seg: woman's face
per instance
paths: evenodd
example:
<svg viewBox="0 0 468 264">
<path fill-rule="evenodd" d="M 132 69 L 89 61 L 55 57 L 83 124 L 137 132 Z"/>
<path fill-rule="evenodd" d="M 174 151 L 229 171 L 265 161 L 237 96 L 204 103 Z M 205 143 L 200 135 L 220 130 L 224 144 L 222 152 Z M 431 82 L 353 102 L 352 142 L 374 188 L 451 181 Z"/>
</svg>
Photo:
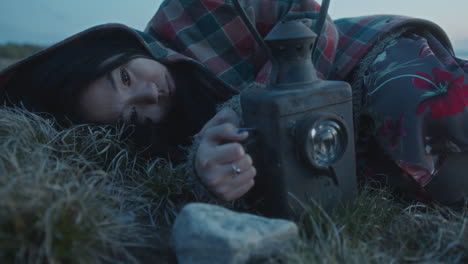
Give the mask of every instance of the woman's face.
<svg viewBox="0 0 468 264">
<path fill-rule="evenodd" d="M 106 124 L 113 124 L 122 119 L 125 123 L 136 122 L 143 123 L 147 118 L 154 122 L 159 122 L 166 116 L 170 109 L 171 105 L 171 99 L 175 92 L 174 80 L 171 74 L 164 65 L 154 60 L 143 58 L 135 58 L 122 65 L 108 73 L 104 76 L 94 81 L 84 89 L 79 98 L 79 111 L 85 122 L 94 122 Z"/>
</svg>

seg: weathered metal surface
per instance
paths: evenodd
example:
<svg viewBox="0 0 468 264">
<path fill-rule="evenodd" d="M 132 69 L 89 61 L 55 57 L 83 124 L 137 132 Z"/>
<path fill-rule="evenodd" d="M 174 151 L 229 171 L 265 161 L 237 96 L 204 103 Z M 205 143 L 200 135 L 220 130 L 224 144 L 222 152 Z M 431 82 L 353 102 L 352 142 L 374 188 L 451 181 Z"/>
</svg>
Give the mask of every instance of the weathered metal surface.
<svg viewBox="0 0 468 264">
<path fill-rule="evenodd" d="M 247 146 L 247 150 L 253 157 L 258 173 L 255 186 L 250 194 L 250 198 L 257 208 L 267 216 L 285 218 L 292 218 L 301 211 L 303 205 L 317 202 L 326 209 L 334 208 L 343 202 L 351 201 L 355 197 L 357 188 L 355 170 L 354 142 L 351 86 L 344 82 L 318 80 L 311 58 L 311 52 L 317 35 L 299 20 L 293 20 L 278 24 L 265 39 L 273 54 L 273 69 L 270 86 L 266 89 L 249 91 L 240 95 L 245 125 L 256 129 L 254 141 Z M 302 135 L 315 124 L 324 120 L 332 120 L 340 124 L 347 140 L 341 158 L 326 168 L 317 168 L 303 156 Z"/>
</svg>

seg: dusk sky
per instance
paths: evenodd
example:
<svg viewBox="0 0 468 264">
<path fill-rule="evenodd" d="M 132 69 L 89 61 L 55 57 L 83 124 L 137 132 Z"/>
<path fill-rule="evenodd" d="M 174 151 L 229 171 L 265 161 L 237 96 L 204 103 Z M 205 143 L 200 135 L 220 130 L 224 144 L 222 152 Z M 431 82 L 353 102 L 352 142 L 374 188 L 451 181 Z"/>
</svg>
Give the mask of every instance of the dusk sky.
<svg viewBox="0 0 468 264">
<path fill-rule="evenodd" d="M 138 29 L 143 29 L 160 4 L 162 0 L 139 0 L 135 1 L 123 0 L 86 0 L 74 1 L 52 0 L 2 0 L 0 11 L 0 44 L 8 42 L 33 43 L 48 45 L 87 28 L 99 24 L 111 22 L 123 23 Z M 468 0 L 394 0 L 390 1 L 376 0 L 331 0 L 330 15 L 335 18 L 373 14 L 401 14 L 428 19 L 437 23 L 447 31 L 457 50 L 468 51 L 468 22 L 466 18 L 468 10 Z"/>
</svg>

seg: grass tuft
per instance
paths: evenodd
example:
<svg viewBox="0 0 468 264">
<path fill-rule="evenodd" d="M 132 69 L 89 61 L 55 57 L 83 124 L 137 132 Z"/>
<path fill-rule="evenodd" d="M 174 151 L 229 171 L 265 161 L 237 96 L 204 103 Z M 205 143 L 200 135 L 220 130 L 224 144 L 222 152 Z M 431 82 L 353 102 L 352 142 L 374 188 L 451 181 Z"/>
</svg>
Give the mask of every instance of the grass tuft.
<svg viewBox="0 0 468 264">
<path fill-rule="evenodd" d="M 435 205 L 412 204 L 393 196 L 391 191 L 384 188 L 376 189 L 367 185 L 360 189 L 359 195 L 355 203 L 344 208 L 340 208 L 329 214 L 318 208 L 308 208 L 302 216 L 300 223 L 303 238 L 297 250 L 288 257 L 288 263 L 449 263 L 466 263 L 468 259 L 468 233 L 466 229 L 467 219 L 467 210 L 455 211 L 449 208 Z"/>
<path fill-rule="evenodd" d="M 127 248 L 131 246 L 148 247 L 148 227 L 135 220 L 144 214 L 138 210 L 149 202 L 125 183 L 124 173 L 138 174 L 139 170 L 133 170 L 138 158 L 126 150 L 125 142 L 119 137 L 121 132 L 102 127 L 79 126 L 62 130 L 50 121 L 28 112 L 17 109 L 1 109 L 0 117 L 0 258 L 8 263 L 101 263 L 105 260 L 121 260 L 126 263 L 137 262 Z"/>
<path fill-rule="evenodd" d="M 0 263 L 175 263 L 168 248 L 167 235 L 175 216 L 182 206 L 191 201 L 217 202 L 183 166 L 175 167 L 167 160 L 142 158 L 137 152 L 131 150 L 130 142 L 124 135 L 125 128 L 81 125 L 63 129 L 53 122 L 21 109 L 0 108 Z M 370 184 L 360 188 L 358 198 L 354 203 L 327 214 L 318 207 L 305 208 L 299 223 L 302 238 L 296 249 L 282 259 L 271 259 L 266 262 L 280 263 L 468 263 L 468 206 L 460 206 L 457 210 L 437 205 L 427 205 L 403 201 L 384 188 L 375 188 Z"/>
</svg>

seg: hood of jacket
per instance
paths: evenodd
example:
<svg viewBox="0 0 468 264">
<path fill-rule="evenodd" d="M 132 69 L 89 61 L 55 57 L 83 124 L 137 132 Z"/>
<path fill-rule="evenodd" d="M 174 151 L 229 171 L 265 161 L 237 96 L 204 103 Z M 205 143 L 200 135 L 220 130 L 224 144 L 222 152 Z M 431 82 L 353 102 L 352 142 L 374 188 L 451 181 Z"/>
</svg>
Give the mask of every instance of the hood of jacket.
<svg viewBox="0 0 468 264">
<path fill-rule="evenodd" d="M 155 60 L 166 65 L 174 65 L 179 63 L 192 64 L 194 70 L 201 78 L 211 80 L 208 82 L 212 86 L 223 87 L 224 93 L 218 92 L 219 97 L 226 97 L 235 92 L 227 85 L 220 80 L 213 78 L 212 74 L 204 65 L 193 59 L 176 52 L 163 44 L 147 33 L 131 28 L 125 25 L 112 23 L 108 24 L 100 25 L 87 29 L 34 54 L 6 68 L 0 72 L 0 97 L 2 101 L 8 105 L 21 105 L 22 101 L 27 99 L 27 97 L 41 91 L 36 91 L 34 85 L 24 86 L 14 85 L 16 81 L 28 79 L 34 71 L 44 66 L 49 57 L 71 45 L 75 45 L 85 40 L 102 41 L 109 39 L 121 38 L 130 39 L 143 47 Z"/>
</svg>

